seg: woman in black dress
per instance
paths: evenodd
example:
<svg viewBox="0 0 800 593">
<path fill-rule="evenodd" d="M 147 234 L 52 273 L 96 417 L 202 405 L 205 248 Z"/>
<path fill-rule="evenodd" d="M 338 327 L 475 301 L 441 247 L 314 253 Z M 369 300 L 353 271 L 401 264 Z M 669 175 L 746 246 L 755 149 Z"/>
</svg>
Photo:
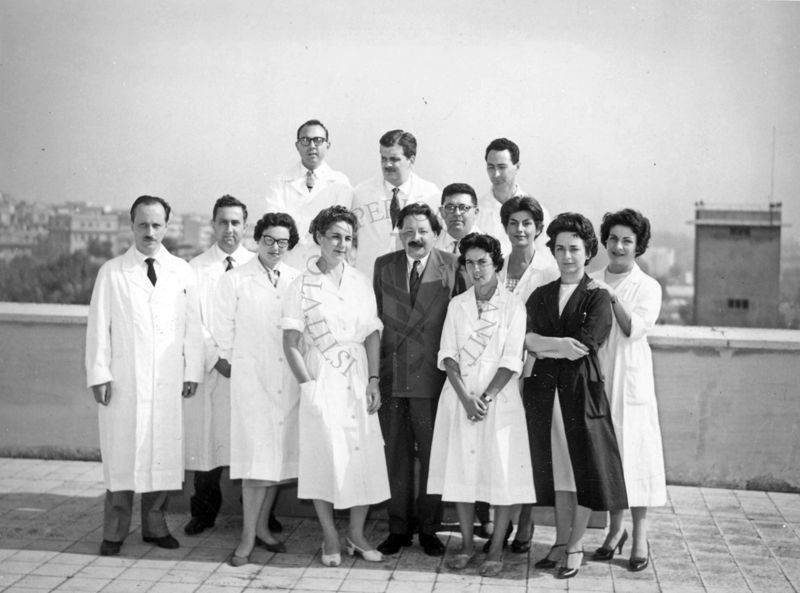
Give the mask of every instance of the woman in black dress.
<svg viewBox="0 0 800 593">
<path fill-rule="evenodd" d="M 590 221 L 580 214 L 564 213 L 556 217 L 547 228 L 548 246 L 555 256 L 561 278 L 535 290 L 527 302 L 527 323 L 526 348 L 537 358 L 531 376 L 525 381 L 523 399 L 526 407 L 537 504 L 555 507 L 557 540 L 546 557 L 535 564 L 540 568 L 553 568 L 562 560 L 558 578 L 570 578 L 576 575 L 583 558 L 582 540 L 592 510 L 611 510 L 627 508 L 626 492 L 620 457 L 597 359 L 597 350 L 608 337 L 612 324 L 610 296 L 604 289 L 589 289 L 590 278 L 585 274 L 584 267 L 597 252 L 597 239 Z"/>
</svg>

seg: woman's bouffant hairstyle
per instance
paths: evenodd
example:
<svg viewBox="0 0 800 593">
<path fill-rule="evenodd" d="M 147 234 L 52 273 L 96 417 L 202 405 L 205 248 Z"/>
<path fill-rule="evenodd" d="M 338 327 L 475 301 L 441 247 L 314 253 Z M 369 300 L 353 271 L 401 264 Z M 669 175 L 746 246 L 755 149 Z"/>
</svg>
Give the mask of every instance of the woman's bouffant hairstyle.
<svg viewBox="0 0 800 593">
<path fill-rule="evenodd" d="M 289 231 L 289 251 L 299 242 L 299 236 L 295 221 L 289 214 L 285 213 L 272 212 L 266 214 L 256 223 L 253 237 L 256 242 L 260 241 L 265 230 L 272 227 L 279 226 L 286 227 Z"/>
<path fill-rule="evenodd" d="M 630 228 L 636 236 L 636 244 L 635 251 L 636 257 L 644 254 L 647 249 L 651 235 L 650 221 L 637 210 L 629 208 L 626 208 L 613 213 L 606 213 L 603 217 L 600 229 L 600 239 L 603 246 L 606 247 L 611 228 L 618 225 Z"/>
<path fill-rule="evenodd" d="M 529 196 L 514 196 L 501 205 L 500 214 L 501 222 L 504 229 L 508 229 L 507 228 L 511 215 L 521 211 L 528 212 L 531 216 L 535 224 L 537 238 L 543 229 L 543 210 L 537 200 Z"/>
<path fill-rule="evenodd" d="M 334 224 L 338 222 L 344 222 L 348 224 L 352 227 L 354 243 L 358 228 L 358 221 L 356 216 L 352 211 L 345 207 L 340 205 L 336 205 L 321 210 L 314 218 L 311 222 L 309 229 L 315 243 L 319 244 L 316 233 L 323 234 Z"/>
<path fill-rule="evenodd" d="M 459 263 L 463 268 L 466 264 L 465 259 L 466 252 L 470 249 L 476 248 L 484 250 L 491 256 L 492 262 L 496 272 L 502 270 L 504 262 L 500 242 L 489 234 L 471 233 L 461 239 L 459 246 Z"/>
<path fill-rule="evenodd" d="M 583 241 L 587 255 L 586 264 L 590 262 L 592 258 L 596 256 L 598 249 L 598 241 L 592 223 L 585 217 L 579 213 L 568 212 L 559 214 L 549 225 L 546 232 L 549 238 L 547 246 L 554 255 L 556 237 L 561 233 L 572 233 L 576 235 Z"/>
</svg>

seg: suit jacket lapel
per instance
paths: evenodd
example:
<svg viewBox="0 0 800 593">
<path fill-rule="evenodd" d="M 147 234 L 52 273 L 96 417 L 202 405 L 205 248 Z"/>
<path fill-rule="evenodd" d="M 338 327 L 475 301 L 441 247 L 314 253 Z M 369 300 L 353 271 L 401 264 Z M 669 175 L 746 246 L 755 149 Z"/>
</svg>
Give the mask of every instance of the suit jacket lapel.
<svg viewBox="0 0 800 593">
<path fill-rule="evenodd" d="M 420 286 L 414 306 L 409 319 L 409 328 L 413 328 L 424 320 L 431 308 L 432 303 L 440 296 L 441 292 L 437 288 L 439 283 L 446 283 L 446 276 L 447 272 L 439 254 L 437 250 L 432 249 L 426 266 L 423 272 Z"/>
</svg>

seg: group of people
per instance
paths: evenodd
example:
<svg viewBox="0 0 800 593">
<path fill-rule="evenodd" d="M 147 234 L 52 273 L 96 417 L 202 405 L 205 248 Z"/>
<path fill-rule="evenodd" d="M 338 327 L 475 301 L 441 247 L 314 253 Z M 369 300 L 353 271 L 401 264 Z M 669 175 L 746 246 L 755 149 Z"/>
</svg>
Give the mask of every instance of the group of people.
<svg viewBox="0 0 800 593">
<path fill-rule="evenodd" d="M 462 538 L 461 549 L 446 560 L 452 569 L 463 569 L 476 557 L 474 522 L 477 513 L 486 556 L 478 570 L 487 577 L 499 574 L 514 521 L 518 526 L 510 550 L 521 554 L 531 549 L 534 505 L 555 506 L 556 540 L 537 568 L 558 568 L 558 578 L 575 577 L 583 560 L 583 537 L 592 511 L 610 511 L 609 532 L 593 558 L 606 561 L 621 553 L 628 536 L 622 510 L 630 508 L 633 522 L 630 570 L 643 570 L 649 562 L 646 508 L 666 503 L 665 472 L 647 331 L 656 323 L 661 303 L 660 286 L 635 263 L 650 242 L 649 220 L 633 208 L 605 214 L 598 238 L 608 252 L 609 266 L 589 276 L 584 267 L 598 252 L 598 239 L 590 220 L 569 211 L 553 217 L 516 184 L 520 148 L 507 138 L 492 140 L 484 154 L 492 190 L 480 198 L 469 184 L 453 183 L 441 190 L 413 173 L 417 142 L 411 133 L 394 129 L 379 139 L 382 176 L 351 188 L 347 177 L 327 166 L 328 130 L 316 119 L 300 125 L 295 145 L 301 161 L 270 184 L 265 215 L 254 224 L 255 254 L 241 246 L 248 227 L 248 206 L 230 195 L 217 199 L 212 214 L 214 245 L 187 264 L 161 247 L 171 209 L 163 198 L 141 195 L 130 208 L 135 245 L 100 268 L 90 304 L 86 348 L 87 383 L 99 405 L 100 437 L 106 488 L 102 555 L 117 555 L 129 530 L 134 492 L 141 492 L 142 539 L 164 548 L 179 547 L 163 519 L 167 491 L 181 489 L 185 469 L 195 471 L 188 536 L 212 527 L 221 504 L 220 477 L 224 465 L 242 484 L 242 536 L 228 563 L 243 566 L 257 545 L 277 553 L 285 551 L 272 510 L 280 484 L 297 480 L 298 498 L 312 500 L 323 533 L 319 556 L 325 566 L 338 566 L 343 552 L 377 562 L 418 540 L 426 555 L 442 556 L 446 549 L 437 535 L 442 519 L 442 501 L 455 502 Z M 387 501 L 389 536 L 376 547 L 365 537 L 364 526 L 371 505 Z M 333 509 L 350 509 L 347 534 L 341 542 Z"/>
</svg>

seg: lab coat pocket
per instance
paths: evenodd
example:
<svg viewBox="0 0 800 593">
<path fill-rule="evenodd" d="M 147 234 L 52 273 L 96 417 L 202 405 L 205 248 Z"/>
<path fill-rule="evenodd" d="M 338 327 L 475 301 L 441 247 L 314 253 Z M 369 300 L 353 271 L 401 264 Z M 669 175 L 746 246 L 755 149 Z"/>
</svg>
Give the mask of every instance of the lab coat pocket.
<svg viewBox="0 0 800 593">
<path fill-rule="evenodd" d="M 323 410 L 321 404 L 321 399 L 318 394 L 317 385 L 317 381 L 312 380 L 300 384 L 301 398 L 301 406 L 305 407 L 313 416 L 320 417 L 323 415 Z"/>
<path fill-rule="evenodd" d="M 588 418 L 601 418 L 607 416 L 609 412 L 609 407 L 608 400 L 605 393 L 605 387 L 603 377 L 600 372 L 598 362 L 594 353 L 590 353 L 586 358 L 586 362 L 587 372 L 585 376 L 585 413 Z"/>
</svg>

